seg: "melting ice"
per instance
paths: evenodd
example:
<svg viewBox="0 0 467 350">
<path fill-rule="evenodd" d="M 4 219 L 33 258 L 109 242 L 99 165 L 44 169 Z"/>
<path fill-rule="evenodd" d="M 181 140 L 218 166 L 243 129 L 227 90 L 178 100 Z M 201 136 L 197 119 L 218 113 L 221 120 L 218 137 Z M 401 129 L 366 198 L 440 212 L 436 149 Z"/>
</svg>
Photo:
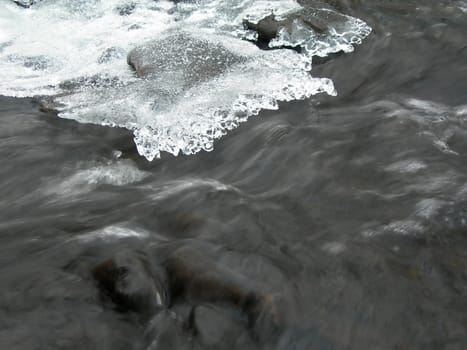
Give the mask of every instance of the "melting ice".
<svg viewBox="0 0 467 350">
<path fill-rule="evenodd" d="M 61 116 L 82 122 L 124 127 L 133 132 L 138 151 L 149 160 L 159 157 L 161 152 L 193 154 L 201 150 L 212 151 L 213 141 L 263 109 L 278 109 L 277 102 L 303 99 L 318 93 L 337 94 L 331 80 L 324 78 L 313 78 L 310 74 L 312 57 L 340 51 L 349 52 L 369 34 L 371 29 L 362 21 L 327 9 L 317 8 L 303 9 L 296 1 L 288 0 L 255 1 L 251 0 L 201 0 L 194 2 L 176 3 L 168 1 L 136 0 L 130 2 L 122 0 L 39 0 L 28 8 L 20 7 L 11 1 L 1 0 L 0 8 L 0 94 L 19 97 L 32 96 L 52 96 Z M 271 14 L 280 19 L 296 16 L 287 28 L 283 28 L 269 44 L 271 48 L 294 46 L 302 50 L 279 49 L 263 50 L 244 38 L 251 38 L 252 33 L 244 28 L 244 19 L 256 22 Z M 141 52 L 152 74 L 138 74 L 126 63 L 129 52 Z M 307 15 L 307 10 L 310 15 L 322 17 L 328 26 L 326 31 L 318 33 L 307 27 L 297 14 Z"/>
</svg>

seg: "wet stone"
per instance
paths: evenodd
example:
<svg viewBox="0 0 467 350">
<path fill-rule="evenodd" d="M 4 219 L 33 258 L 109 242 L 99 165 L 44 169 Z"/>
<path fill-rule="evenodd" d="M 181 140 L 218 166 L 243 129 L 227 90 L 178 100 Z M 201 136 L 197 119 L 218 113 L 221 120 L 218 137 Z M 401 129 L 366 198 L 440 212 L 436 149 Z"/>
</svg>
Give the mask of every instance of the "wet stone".
<svg viewBox="0 0 467 350">
<path fill-rule="evenodd" d="M 179 350 L 191 349 L 189 332 L 188 332 L 174 312 L 167 310 L 163 310 L 153 317 L 146 328 L 144 335 L 146 345 L 145 349 L 151 350 L 162 349 L 181 349 Z"/>
<path fill-rule="evenodd" d="M 260 20 L 258 23 L 254 23 L 247 20 L 244 21 L 244 26 L 248 29 L 257 32 L 258 36 L 258 41 L 261 42 L 268 43 L 277 36 L 279 30 L 285 26 L 287 22 L 277 20 L 273 14 L 272 14 Z"/>
<path fill-rule="evenodd" d="M 194 327 L 197 334 L 203 344 L 207 346 L 224 345 L 228 344 L 233 345 L 241 335 L 244 328 L 242 324 L 237 320 L 236 320 L 225 310 L 217 308 L 213 306 L 202 305 L 195 308 L 194 315 Z"/>
<path fill-rule="evenodd" d="M 262 48 L 266 48 L 270 41 L 278 37 L 280 31 L 285 30 L 290 32 L 293 25 L 299 25 L 304 27 L 317 33 L 323 33 L 326 29 L 326 24 L 324 20 L 319 18 L 311 13 L 309 12 L 301 11 L 297 13 L 293 13 L 286 18 L 280 20 L 276 18 L 274 14 L 265 17 L 256 23 L 246 20 L 243 21 L 244 27 L 257 33 L 256 43 Z"/>
<path fill-rule="evenodd" d="M 38 105 L 39 110 L 44 113 L 58 114 L 60 108 L 64 106 L 56 102 L 54 98 L 49 96 L 38 96 L 33 98 L 33 103 Z"/>
<path fill-rule="evenodd" d="M 144 314 L 150 315 L 155 313 L 159 310 L 168 307 L 169 303 L 169 293 L 166 280 L 165 272 L 156 265 L 150 263 L 144 254 L 140 253 L 126 252 L 120 252 L 113 258 L 105 261 L 96 266 L 92 272 L 93 276 L 97 282 L 103 294 L 110 298 L 121 311 L 134 311 Z"/>
</svg>

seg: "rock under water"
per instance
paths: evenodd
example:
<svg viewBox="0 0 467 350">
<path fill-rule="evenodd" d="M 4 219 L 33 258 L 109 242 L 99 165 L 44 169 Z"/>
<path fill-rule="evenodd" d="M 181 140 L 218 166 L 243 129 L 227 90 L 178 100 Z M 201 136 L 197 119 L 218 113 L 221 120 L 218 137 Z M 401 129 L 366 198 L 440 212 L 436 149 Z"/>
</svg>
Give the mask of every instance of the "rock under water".
<svg viewBox="0 0 467 350">
<path fill-rule="evenodd" d="M 214 248 L 199 248 L 204 245 L 187 242 L 180 247 L 169 250 L 157 257 L 158 248 L 148 255 L 142 252 L 123 251 L 92 268 L 92 274 L 104 297 L 108 298 L 120 312 L 134 311 L 148 321 L 144 325 L 151 342 L 158 341 L 173 342 L 179 332 L 191 332 L 197 335 L 201 342 L 210 346 L 229 340 L 232 344 L 237 342 L 237 336 L 242 335 L 242 342 L 247 341 L 260 328 L 262 334 L 266 334 L 265 325 L 269 326 L 269 335 L 279 326 L 279 316 L 273 300 L 269 294 L 268 288 L 218 263 L 208 252 Z"/>
<path fill-rule="evenodd" d="M 30 9 L 24 10 L 0 3 L 0 12 L 5 15 L 0 21 L 0 64 L 6 68 L 0 71 L 0 93 L 15 96 L 38 96 L 37 100 L 50 101 L 41 108 L 47 111 L 56 111 L 59 117 L 90 123 L 125 128 L 133 133 L 138 152 L 149 160 L 158 159 L 163 151 L 175 155 L 211 151 L 215 141 L 264 109 L 278 109 L 278 102 L 303 99 L 319 93 L 336 94 L 332 81 L 326 78 L 315 78 L 309 74 L 313 56 L 326 56 L 337 51 L 349 52 L 368 35 L 370 29 L 363 21 L 331 11 L 308 11 L 293 0 L 279 0 L 263 2 L 214 0 L 173 2 L 145 0 L 137 1 L 61 1 L 43 1 Z M 260 50 L 265 48 L 294 48 L 294 50 Z M 326 30 L 331 23 L 334 31 Z"/>
<path fill-rule="evenodd" d="M 121 310 L 132 310 L 144 314 L 154 314 L 158 310 L 166 308 L 170 303 L 170 297 L 167 284 L 167 278 L 164 271 L 156 265 L 150 263 L 143 253 L 129 252 L 121 252 L 113 258 L 105 261 L 96 266 L 92 271 L 93 275 L 100 287 Z"/>
</svg>

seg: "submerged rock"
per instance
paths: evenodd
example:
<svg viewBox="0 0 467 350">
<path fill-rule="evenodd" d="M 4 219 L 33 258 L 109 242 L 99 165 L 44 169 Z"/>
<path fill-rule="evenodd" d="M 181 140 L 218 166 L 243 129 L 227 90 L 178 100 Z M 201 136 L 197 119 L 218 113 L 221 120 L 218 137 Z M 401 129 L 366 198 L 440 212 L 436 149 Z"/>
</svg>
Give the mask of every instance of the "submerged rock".
<svg viewBox="0 0 467 350">
<path fill-rule="evenodd" d="M 203 347 L 216 348 L 249 348 L 253 341 L 257 340 L 266 342 L 279 333 L 282 325 L 282 318 L 269 288 L 227 267 L 217 260 L 219 251 L 213 246 L 188 240 L 184 242 L 153 247 L 145 254 L 138 252 L 122 252 L 96 266 L 91 272 L 102 292 L 106 296 L 114 303 L 119 311 L 133 311 L 139 313 L 145 323 L 145 341 L 151 349 L 168 348 L 183 348 L 199 342 Z"/>
<path fill-rule="evenodd" d="M 37 104 L 40 111 L 44 113 L 57 114 L 58 114 L 60 109 L 60 108 L 64 106 L 55 101 L 54 97 L 48 96 L 36 96 L 32 98 L 33 103 Z"/>
<path fill-rule="evenodd" d="M 229 316 L 226 310 L 220 309 L 216 307 L 207 305 L 196 306 L 193 317 L 194 328 L 202 343 L 207 346 L 219 346 L 232 345 L 236 343 L 244 331 L 242 323 Z"/>
<path fill-rule="evenodd" d="M 121 252 L 114 257 L 101 263 L 94 268 L 92 273 L 102 291 L 115 303 L 117 307 L 123 311 L 129 310 L 138 312 L 149 315 L 156 313 L 158 310 L 169 307 L 169 295 L 165 272 L 156 265 L 149 262 L 144 254 L 140 253 Z"/>
<path fill-rule="evenodd" d="M 261 298 L 260 288 L 256 283 L 237 273 L 221 265 L 211 258 L 205 252 L 190 246 L 183 246 L 177 249 L 164 260 L 163 265 L 166 270 L 170 283 L 172 295 L 176 297 L 180 296 L 194 303 L 199 302 L 226 302 L 232 305 L 238 306 L 248 314 L 255 308 Z"/>
<path fill-rule="evenodd" d="M 163 310 L 151 319 L 146 328 L 144 334 L 145 342 L 148 344 L 146 349 L 174 349 L 187 350 L 192 348 L 190 342 L 190 337 L 189 333 L 185 328 L 176 314 L 168 310 Z"/>
</svg>

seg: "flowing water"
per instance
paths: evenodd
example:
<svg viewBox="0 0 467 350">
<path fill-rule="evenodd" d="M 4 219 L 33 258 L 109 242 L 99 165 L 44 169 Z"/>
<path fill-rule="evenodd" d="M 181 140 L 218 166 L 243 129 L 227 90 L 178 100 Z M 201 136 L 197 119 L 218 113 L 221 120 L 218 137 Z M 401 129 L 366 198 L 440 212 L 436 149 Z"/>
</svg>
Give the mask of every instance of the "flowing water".
<svg viewBox="0 0 467 350">
<path fill-rule="evenodd" d="M 7 0 L 0 0 L 0 349 L 387 349 L 467 349 L 467 2 L 451 0 L 414 2 L 398 0 L 273 1 L 221 0 L 176 2 L 143 0 L 41 0 L 26 8 Z M 273 334 L 264 327 L 251 330 L 238 312 L 225 305 L 205 304 L 207 316 L 196 319 L 196 330 L 175 331 L 162 321 L 166 343 L 156 341 L 162 332 L 131 312 L 122 312 L 102 296 L 90 272 L 96 264 L 123 250 L 140 251 L 177 242 L 214 247 L 218 263 L 259 282 L 275 298 L 282 322 Z M 265 48 L 254 44 L 255 33 L 243 27 L 243 19 L 256 22 L 273 12 L 279 20 L 298 14 L 323 19 L 330 29 L 317 33 L 296 20 Z M 127 63 L 127 55 L 136 48 L 158 63 L 155 71 L 141 78 Z"/>
</svg>

